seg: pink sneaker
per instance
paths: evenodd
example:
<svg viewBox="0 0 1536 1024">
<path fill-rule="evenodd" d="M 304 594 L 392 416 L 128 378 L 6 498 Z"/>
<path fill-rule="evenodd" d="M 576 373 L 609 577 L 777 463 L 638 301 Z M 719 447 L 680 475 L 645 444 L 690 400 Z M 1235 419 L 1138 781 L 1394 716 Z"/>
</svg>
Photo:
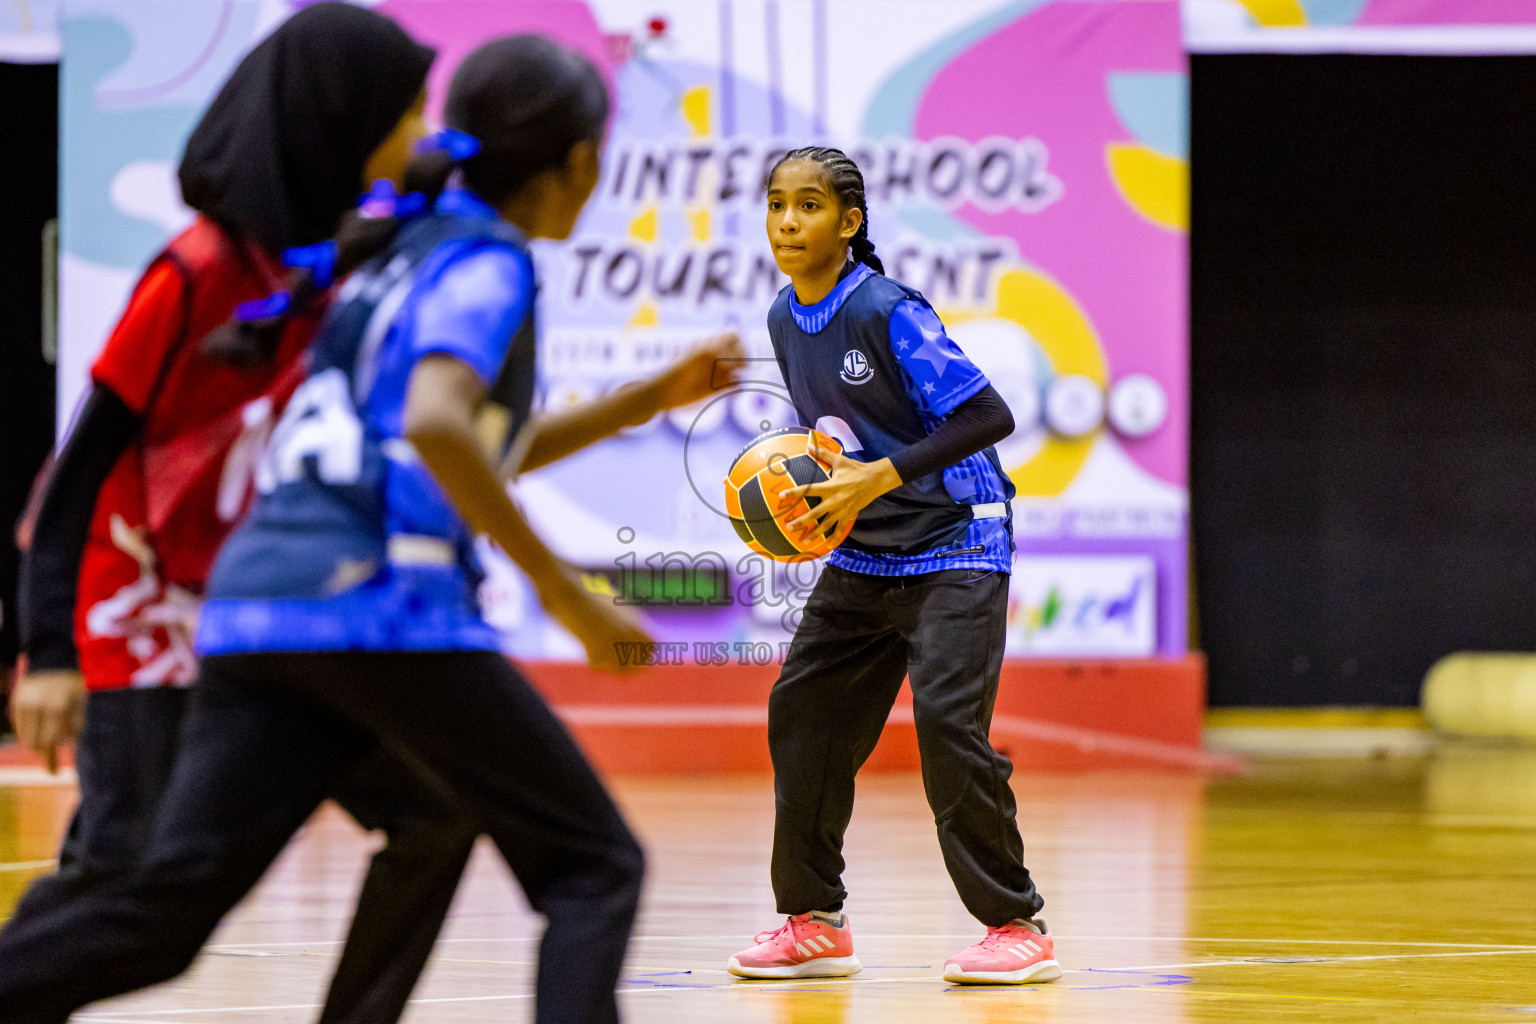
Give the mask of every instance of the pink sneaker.
<svg viewBox="0 0 1536 1024">
<path fill-rule="evenodd" d="M 989 929 L 985 939 L 949 958 L 944 967 L 944 979 L 952 983 L 969 984 L 1017 984 L 1047 982 L 1061 978 L 1063 971 L 1054 957 L 1054 944 L 1044 920 L 1036 918 L 1029 924 L 1015 922 Z"/>
<path fill-rule="evenodd" d="M 842 927 L 834 927 L 808 914 L 789 917 L 783 926 L 773 931 L 759 933 L 753 938 L 757 945 L 734 956 L 728 961 L 728 972 L 739 977 L 761 979 L 783 979 L 809 977 L 843 977 L 859 973 L 863 967 L 854 955 L 851 931 L 845 914 Z"/>
</svg>

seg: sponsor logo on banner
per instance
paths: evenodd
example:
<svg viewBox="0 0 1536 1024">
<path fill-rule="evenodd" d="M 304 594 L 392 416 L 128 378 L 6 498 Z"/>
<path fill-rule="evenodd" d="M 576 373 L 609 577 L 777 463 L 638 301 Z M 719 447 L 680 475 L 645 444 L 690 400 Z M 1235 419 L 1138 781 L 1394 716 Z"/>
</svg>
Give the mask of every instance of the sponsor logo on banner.
<svg viewBox="0 0 1536 1024">
<path fill-rule="evenodd" d="M 1021 556 L 1015 560 L 1010 588 L 1006 653 L 1017 656 L 1152 656 L 1156 651 L 1156 576 L 1154 559 L 1149 556 Z"/>
</svg>

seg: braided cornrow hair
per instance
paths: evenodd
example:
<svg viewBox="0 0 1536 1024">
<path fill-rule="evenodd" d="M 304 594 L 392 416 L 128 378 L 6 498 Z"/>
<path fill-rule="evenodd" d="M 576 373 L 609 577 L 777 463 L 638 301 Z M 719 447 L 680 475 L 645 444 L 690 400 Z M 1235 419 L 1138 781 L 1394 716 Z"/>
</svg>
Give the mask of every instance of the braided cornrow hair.
<svg viewBox="0 0 1536 1024">
<path fill-rule="evenodd" d="M 858 230 L 849 242 L 852 255 L 855 260 L 868 266 L 877 273 L 884 274 L 883 263 L 875 253 L 875 247 L 868 234 L 869 217 L 866 203 L 864 179 L 856 163 L 842 151 L 836 148 L 810 146 L 789 151 L 774 164 L 767 177 L 769 183 L 781 165 L 793 160 L 808 160 L 820 165 L 826 183 L 838 198 L 843 209 L 858 208 L 863 216 Z"/>
</svg>

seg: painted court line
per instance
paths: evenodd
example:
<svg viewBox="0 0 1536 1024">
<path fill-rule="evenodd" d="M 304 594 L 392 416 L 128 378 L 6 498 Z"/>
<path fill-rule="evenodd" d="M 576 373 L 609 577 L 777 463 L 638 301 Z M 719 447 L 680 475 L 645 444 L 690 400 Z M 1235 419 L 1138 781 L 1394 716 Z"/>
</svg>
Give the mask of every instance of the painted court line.
<svg viewBox="0 0 1536 1024">
<path fill-rule="evenodd" d="M 291 1010 L 320 1009 L 323 1004 L 317 1003 L 285 1004 L 209 1007 L 190 1009 L 142 1009 L 121 1012 L 125 1014 L 148 1014 L 159 1018 L 192 1014 L 210 1014 Z M 535 995 L 531 992 L 522 993 L 453 997 L 413 998 L 408 1001 L 410 1005 L 419 1005 L 504 1001 L 532 1000 Z M 83 1021 L 94 1020 L 104 1024 L 165 1024 L 164 1020 L 143 1021 L 117 1015 L 112 1011 L 98 1011 L 92 1018 L 77 1016 L 72 1020 Z M 678 987 L 658 988 L 619 989 L 620 994 L 667 994 L 679 991 Z M 730 986 L 687 986 L 691 988 L 722 988 Z M 180 1024 L 192 1024 L 184 1021 Z"/>
<path fill-rule="evenodd" d="M 57 774 L 51 774 L 41 767 L 22 767 L 9 766 L 0 768 L 0 786 L 31 787 L 42 787 L 75 786 L 77 779 L 73 768 L 61 768 Z"/>
<path fill-rule="evenodd" d="M 206 951 L 219 951 L 241 949 L 254 949 L 323 946 L 342 946 L 345 940 L 341 939 L 330 940 L 322 939 L 304 941 L 264 942 L 240 943 L 214 943 L 205 947 Z M 437 945 L 448 943 L 511 942 L 540 942 L 540 936 L 512 936 L 510 937 L 475 937 L 453 938 L 441 937 L 436 940 Z"/>
<path fill-rule="evenodd" d="M 995 715 L 993 721 L 994 733 L 1011 733 L 1019 737 L 1071 746 L 1083 752 L 1098 752 L 1133 756 L 1155 762 L 1224 773 L 1241 772 L 1246 764 L 1239 755 L 1214 753 L 1164 742 L 1010 715 Z M 767 706 L 690 704 L 658 706 L 654 705 L 603 705 L 567 704 L 554 707 L 562 719 L 570 724 L 586 726 L 765 726 L 767 721 Z M 894 708 L 889 720 L 903 724 L 914 720 L 911 708 Z"/>
<path fill-rule="evenodd" d="M 1481 943 L 1404 941 L 1349 939 L 1253 938 L 1224 937 L 1110 936 L 1063 935 L 1052 932 L 1052 938 L 1076 941 L 1118 941 L 1139 942 L 1154 941 L 1196 943 L 1222 943 L 1276 945 L 1316 945 L 1450 948 L 1457 949 L 1484 949 L 1510 951 L 1530 949 L 1536 951 L 1536 945 L 1525 945 L 1517 943 Z"/>
<path fill-rule="evenodd" d="M 864 986 L 886 984 L 943 983 L 939 974 L 929 974 L 918 977 L 865 979 L 845 978 L 810 978 L 763 981 L 736 980 L 722 984 L 660 986 L 649 988 L 620 988 L 619 995 L 667 995 L 687 992 L 733 990 L 745 992 L 756 989 L 766 991 L 788 987 L 825 985 L 835 983 L 850 986 L 859 985 Z M 320 1003 L 252 1006 L 213 1007 L 209 1008 L 122 1011 L 126 1013 L 154 1015 L 158 1017 L 199 1013 L 208 1014 L 320 1008 Z M 533 992 L 522 993 L 455 997 L 414 998 L 408 1001 L 412 1005 L 528 1000 L 533 998 Z M 165 1024 L 163 1020 L 149 1021 L 130 1020 L 107 1011 L 97 1013 L 93 1018 L 75 1017 L 79 1021 L 94 1020 L 102 1024 Z M 183 1020 L 180 1024 L 192 1024 Z M 1134 969 L 1114 969 L 1128 971 Z"/>
<path fill-rule="evenodd" d="M 0 863 L 0 872 L 28 870 L 55 866 L 56 860 L 50 858 L 45 860 Z"/>
<path fill-rule="evenodd" d="M 140 1009 L 129 1011 L 98 1011 L 93 1015 L 104 1020 L 111 1020 L 123 1024 L 123 1018 L 116 1015 L 120 1012 L 126 1014 L 148 1014 L 158 1016 L 193 1014 L 207 1014 L 229 1012 L 244 1012 L 315 1009 L 319 1008 L 323 1004 L 305 1003 L 303 1004 L 278 1004 L 255 1006 L 240 1006 L 154 1009 Z M 77 1017 L 73 1019 L 85 1019 Z"/>
<path fill-rule="evenodd" d="M 993 731 L 1011 733 L 1029 739 L 1070 745 L 1083 752 L 1099 752 L 1133 756 L 1156 762 L 1222 773 L 1241 773 L 1247 765 L 1241 757 L 1225 753 L 1210 753 L 1198 748 L 1189 748 L 1169 743 L 1009 715 L 995 715 L 992 724 Z"/>
<path fill-rule="evenodd" d="M 1057 940 L 1078 942 L 1099 941 L 1141 942 L 1214 943 L 1272 945 L 1371 946 L 1415 948 L 1482 949 L 1505 951 L 1536 950 L 1536 945 L 1504 943 L 1430 942 L 1356 939 L 1330 939 L 1092 935 L 1071 935 L 1052 932 L 1052 937 Z M 308 941 L 233 943 L 216 943 L 205 947 L 210 951 L 318 946 L 341 946 L 345 940 L 316 939 Z M 726 941 L 741 939 L 745 933 L 676 935 L 634 935 L 632 942 L 666 942 Z M 973 933 L 956 934 L 906 933 L 872 934 L 860 932 L 860 938 L 867 941 L 930 939 L 963 941 L 976 938 Z M 468 937 L 441 937 L 436 944 L 462 943 L 539 942 L 541 936 Z"/>
<path fill-rule="evenodd" d="M 1519 955 L 1536 955 L 1536 946 L 1486 950 L 1473 950 L 1453 952 L 1385 954 L 1336 957 L 1319 957 L 1293 961 L 1282 958 L 1253 958 L 1160 965 L 1098 969 L 1102 971 L 1116 970 L 1123 971 L 1154 971 L 1225 966 L 1302 966 L 1354 962 L 1441 958 Z"/>
<path fill-rule="evenodd" d="M 715 991 L 729 989 L 748 991 L 755 988 L 769 989 L 800 985 L 813 985 L 839 982 L 864 985 L 919 982 L 932 983 L 937 976 L 897 979 L 891 978 L 866 980 L 811 978 L 764 982 L 731 982 L 720 984 L 618 989 L 619 995 L 669 995 L 689 991 Z M 193 1009 L 140 1009 L 123 1013 L 152 1015 L 158 1018 L 191 1014 L 210 1014 L 288 1010 L 319 1009 L 322 1003 L 282 1004 L 259 1006 L 208 1007 Z M 454 997 L 411 998 L 408 1002 L 412 1005 L 531 1000 L 535 995 L 531 992 L 521 993 Z M 147 1021 L 116 1016 L 112 1011 L 98 1012 L 93 1018 L 75 1017 L 78 1021 L 94 1020 L 102 1024 L 165 1024 L 164 1020 Z M 179 1024 L 193 1024 L 182 1020 Z"/>
<path fill-rule="evenodd" d="M 1269 959 L 1247 959 L 1091 969 L 1068 969 L 1067 974 L 1148 973 L 1209 967 L 1238 966 L 1302 966 L 1371 961 L 1536 954 L 1536 947 L 1430 953 L 1413 953 L 1311 958 L 1291 963 Z M 848 987 L 887 984 L 935 983 L 935 975 L 902 978 L 842 979 L 813 978 L 752 982 L 734 981 L 721 984 L 659 986 L 652 988 L 621 988 L 621 995 L 666 995 L 692 991 L 775 989 L 807 985 L 840 984 Z M 165 1024 L 163 1018 L 188 1015 L 287 1010 L 318 1009 L 321 1004 L 310 1003 L 177 1009 L 124 1011 L 122 1016 L 109 1011 L 74 1019 L 102 1024 Z M 415 998 L 408 1001 L 414 1005 L 527 1000 L 534 997 L 532 992 L 478 996 Z M 160 1019 L 146 1020 L 136 1015 L 148 1015 Z M 183 1019 L 182 1024 L 194 1024 Z"/>
</svg>

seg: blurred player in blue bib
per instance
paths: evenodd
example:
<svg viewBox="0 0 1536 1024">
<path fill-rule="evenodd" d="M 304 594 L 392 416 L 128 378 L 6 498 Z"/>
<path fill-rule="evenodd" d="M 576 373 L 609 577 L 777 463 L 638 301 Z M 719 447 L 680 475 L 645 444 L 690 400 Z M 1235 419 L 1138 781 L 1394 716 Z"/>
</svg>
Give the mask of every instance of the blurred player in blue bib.
<svg viewBox="0 0 1536 1024">
<path fill-rule="evenodd" d="M 585 58 L 537 36 L 519 36 L 490 42 L 466 58 L 453 79 L 438 147 L 412 167 L 418 193 L 378 188 L 330 249 L 310 253 L 308 278 L 244 312 L 244 330 L 273 330 L 298 313 L 332 268 L 362 265 L 345 281 L 314 342 L 311 369 L 275 429 L 258 476 L 259 500 L 214 564 L 198 636 L 201 666 L 168 796 L 140 872 L 104 884 L 74 916 L 17 938 L 0 967 L 0 1021 L 10 1024 L 60 1023 L 85 1003 L 170 978 L 185 969 L 222 916 L 247 892 L 340 776 L 377 744 L 403 757 L 452 794 L 501 852 L 547 926 L 540 949 L 535 1018 L 541 1024 L 610 1024 L 619 1020 L 614 989 L 635 915 L 643 870 L 640 848 L 598 778 L 548 706 L 499 652 L 497 637 L 479 614 L 474 536 L 487 534 L 525 571 L 546 609 L 583 644 L 594 667 L 618 669 L 617 645 L 647 640 L 639 625 L 550 553 L 511 502 L 500 474 L 507 438 L 517 433 L 517 469 L 534 469 L 624 427 L 711 393 L 716 364 L 740 351 L 730 335 L 702 346 L 656 378 L 630 385 L 579 409 L 529 422 L 534 379 L 534 270 L 526 238 L 566 239 L 596 184 L 609 103 L 603 80 Z"/>
</svg>

